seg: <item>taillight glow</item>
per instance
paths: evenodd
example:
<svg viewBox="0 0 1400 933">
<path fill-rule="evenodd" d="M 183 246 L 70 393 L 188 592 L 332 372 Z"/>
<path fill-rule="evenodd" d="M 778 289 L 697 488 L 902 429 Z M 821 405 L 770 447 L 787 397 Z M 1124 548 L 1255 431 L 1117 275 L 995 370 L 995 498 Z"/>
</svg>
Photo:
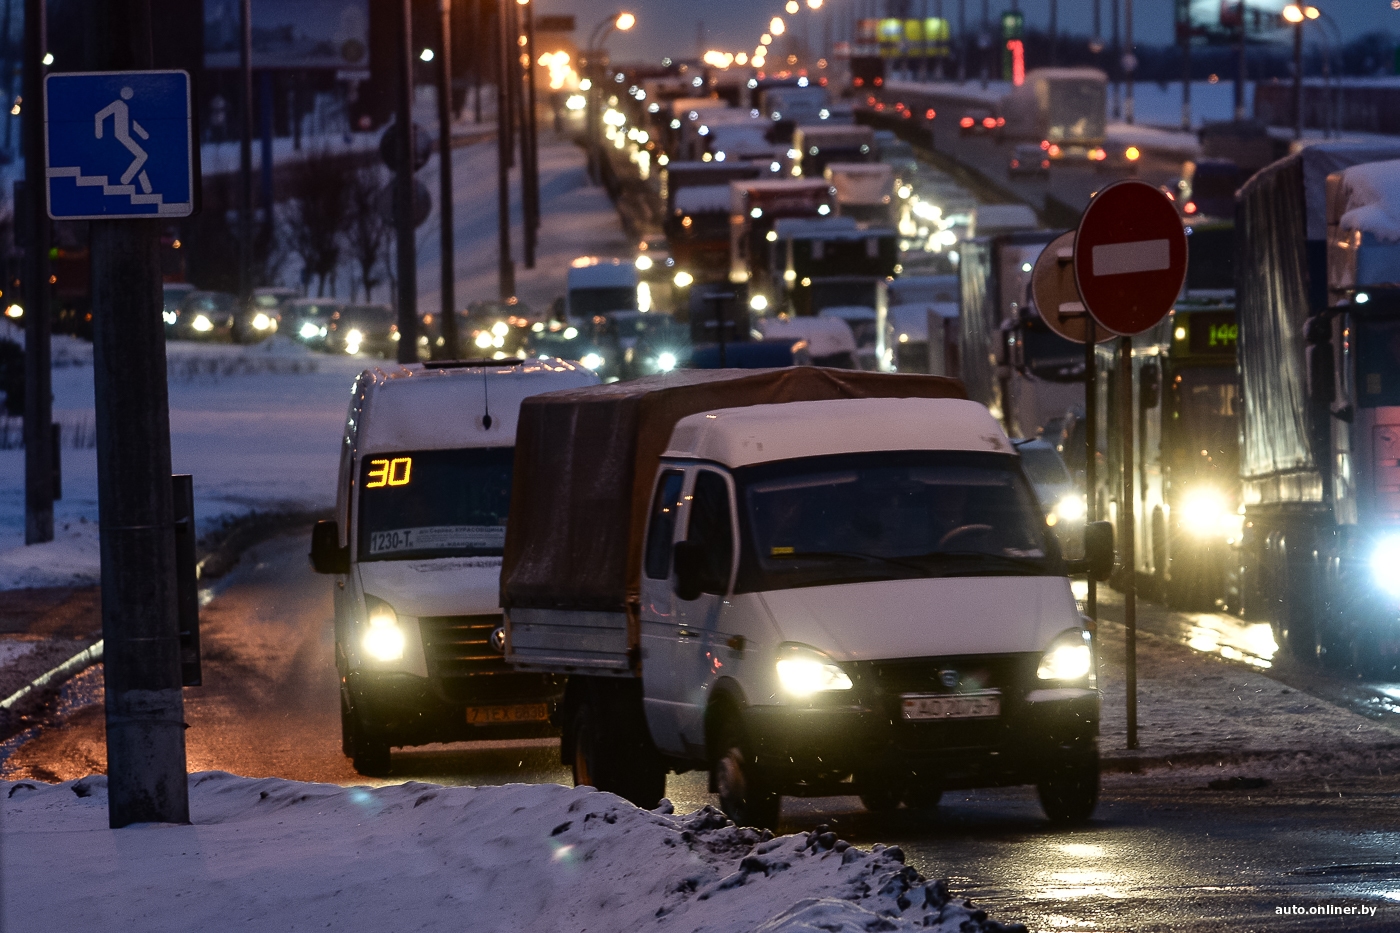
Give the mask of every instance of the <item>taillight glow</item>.
<svg viewBox="0 0 1400 933">
<path fill-rule="evenodd" d="M 1190 215 L 1197 214 L 1198 208 L 1194 201 L 1187 201 L 1183 208 L 1183 213 Z"/>
<path fill-rule="evenodd" d="M 959 125 L 963 128 L 970 128 L 974 126 L 975 120 L 970 116 L 965 116 L 959 120 Z"/>
<path fill-rule="evenodd" d="M 986 128 L 990 129 L 997 127 L 997 122 L 995 118 L 991 117 L 987 117 L 982 120 L 982 125 Z"/>
</svg>

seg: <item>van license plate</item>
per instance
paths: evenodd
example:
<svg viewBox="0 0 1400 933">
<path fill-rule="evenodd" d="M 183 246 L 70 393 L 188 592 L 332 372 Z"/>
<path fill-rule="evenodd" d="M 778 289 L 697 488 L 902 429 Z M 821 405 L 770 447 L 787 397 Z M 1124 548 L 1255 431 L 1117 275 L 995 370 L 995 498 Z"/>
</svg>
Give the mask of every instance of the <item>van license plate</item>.
<svg viewBox="0 0 1400 933">
<path fill-rule="evenodd" d="M 477 725 L 526 722 L 542 722 L 548 720 L 548 706 L 543 702 L 533 704 L 523 704 L 477 707 L 467 707 L 466 712 L 466 719 L 469 724 Z"/>
<path fill-rule="evenodd" d="M 996 693 L 955 696 L 928 696 L 908 695 L 902 696 L 902 712 L 904 720 L 928 720 L 994 718 L 1000 716 L 1000 695 Z"/>
</svg>

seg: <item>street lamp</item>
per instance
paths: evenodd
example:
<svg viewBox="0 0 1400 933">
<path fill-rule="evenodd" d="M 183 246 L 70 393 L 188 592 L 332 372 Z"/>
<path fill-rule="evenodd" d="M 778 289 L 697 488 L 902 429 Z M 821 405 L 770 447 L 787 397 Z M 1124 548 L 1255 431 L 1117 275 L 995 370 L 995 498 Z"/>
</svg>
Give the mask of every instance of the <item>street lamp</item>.
<svg viewBox="0 0 1400 933">
<path fill-rule="evenodd" d="M 1295 139 L 1301 138 L 1303 129 L 1302 82 L 1303 60 L 1303 26 L 1306 21 L 1319 19 L 1320 11 L 1315 7 L 1294 3 L 1283 7 L 1282 18 L 1294 27 L 1294 76 L 1293 89 L 1294 133 Z"/>
<path fill-rule="evenodd" d="M 612 31 L 628 31 L 636 25 L 636 15 L 626 11 L 618 11 L 602 19 L 591 33 L 586 54 L 586 70 L 589 77 L 585 130 L 588 141 L 590 175 L 601 182 L 601 156 L 598 141 L 598 98 L 602 74 L 603 43 Z"/>
</svg>

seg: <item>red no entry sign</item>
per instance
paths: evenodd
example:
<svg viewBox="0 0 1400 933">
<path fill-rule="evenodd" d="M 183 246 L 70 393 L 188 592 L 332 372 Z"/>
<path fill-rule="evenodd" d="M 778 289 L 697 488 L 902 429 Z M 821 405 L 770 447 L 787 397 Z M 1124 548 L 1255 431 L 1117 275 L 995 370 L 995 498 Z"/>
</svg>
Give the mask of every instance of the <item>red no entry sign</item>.
<svg viewBox="0 0 1400 933">
<path fill-rule="evenodd" d="M 1187 267 L 1187 241 L 1180 218 L 1168 197 L 1156 187 L 1137 180 L 1124 180 L 1100 190 L 1083 214 L 1075 236 L 1073 252 L 1075 277 L 1082 300 L 1098 324 L 1120 335 L 1140 334 L 1160 321 L 1171 309 L 1183 285 Z"/>
</svg>

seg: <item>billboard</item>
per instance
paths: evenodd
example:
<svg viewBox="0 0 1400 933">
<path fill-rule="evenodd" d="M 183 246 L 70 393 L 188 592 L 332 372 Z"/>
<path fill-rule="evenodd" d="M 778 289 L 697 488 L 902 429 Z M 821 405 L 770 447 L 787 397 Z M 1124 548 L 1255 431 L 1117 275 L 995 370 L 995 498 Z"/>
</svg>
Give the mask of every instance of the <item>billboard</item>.
<svg viewBox="0 0 1400 933">
<path fill-rule="evenodd" d="M 1174 0 L 1177 43 L 1181 43 L 1192 39 L 1202 39 L 1211 43 L 1229 42 L 1238 36 L 1242 24 L 1247 35 L 1262 35 L 1279 29 L 1283 24 L 1280 13 L 1289 0 Z"/>
<path fill-rule="evenodd" d="M 369 0 L 251 0 L 253 67 L 260 69 L 319 69 L 367 71 L 369 67 Z M 240 67 L 240 0 L 205 0 L 205 67 L 211 69 L 235 69 Z"/>
</svg>

